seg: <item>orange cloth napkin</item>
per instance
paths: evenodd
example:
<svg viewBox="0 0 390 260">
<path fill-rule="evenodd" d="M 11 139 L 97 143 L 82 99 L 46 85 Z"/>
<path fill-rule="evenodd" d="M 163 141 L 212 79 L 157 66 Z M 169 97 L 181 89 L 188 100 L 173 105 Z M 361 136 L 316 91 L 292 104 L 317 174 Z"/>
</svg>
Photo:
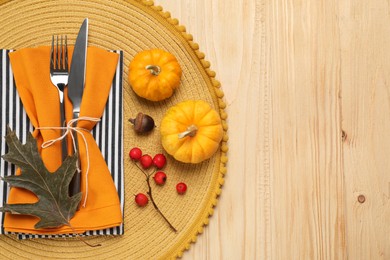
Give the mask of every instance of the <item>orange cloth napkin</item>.
<svg viewBox="0 0 390 260">
<path fill-rule="evenodd" d="M 44 148 L 40 147 L 43 142 L 57 138 L 61 135 L 61 130 L 35 129 L 41 127 L 47 127 L 60 126 L 59 96 L 58 91 L 51 82 L 49 69 L 50 57 L 50 46 L 22 49 L 9 54 L 17 89 L 25 109 L 34 127 L 33 135 L 37 140 L 42 158 L 48 170 L 54 172 L 61 164 L 61 143 L 57 142 L 51 146 Z M 6 214 L 4 225 L 6 231 L 40 234 L 80 233 L 90 230 L 96 230 L 119 226 L 122 221 L 122 216 L 118 194 L 105 161 L 91 133 L 87 131 L 82 131 L 88 143 L 90 166 L 88 177 L 88 195 L 85 207 L 80 208 L 70 222 L 74 230 L 66 226 L 53 229 L 35 229 L 34 225 L 38 222 L 38 218 L 32 216 L 22 215 Z M 110 52 L 94 47 L 89 47 L 87 53 L 85 86 L 80 111 L 80 116 L 100 118 L 102 116 L 118 61 L 118 54 Z M 33 203 L 37 201 L 37 197 L 32 193 L 22 188 L 11 188 L 9 196 L 8 203 Z M 82 173 L 81 182 L 81 190 L 83 194 L 81 205 L 84 200 L 86 192 L 86 170 L 87 162 L 86 149 L 83 139 L 79 133 L 78 138 Z M 65 93 L 66 116 L 67 122 L 72 118 L 72 105 Z M 79 121 L 76 126 L 90 130 L 95 126 L 96 122 L 84 121 Z M 69 65 L 71 62 L 73 48 L 69 47 Z M 69 149 L 72 150 L 70 136 L 68 142 Z"/>
</svg>

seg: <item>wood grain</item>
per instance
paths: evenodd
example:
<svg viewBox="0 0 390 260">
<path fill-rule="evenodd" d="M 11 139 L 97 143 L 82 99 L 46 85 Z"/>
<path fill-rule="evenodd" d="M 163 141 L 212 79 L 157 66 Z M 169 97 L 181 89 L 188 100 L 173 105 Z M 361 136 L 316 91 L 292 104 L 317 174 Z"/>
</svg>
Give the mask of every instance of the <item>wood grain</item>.
<svg viewBox="0 0 390 260">
<path fill-rule="evenodd" d="M 340 107 L 339 93 L 340 89 L 340 72 L 339 41 L 333 41 L 340 36 L 335 15 L 337 8 L 334 1 L 301 2 L 273 1 L 269 8 L 269 34 L 271 65 L 269 69 L 272 74 L 270 81 L 272 88 L 272 135 L 273 175 L 271 204 L 272 214 L 272 254 L 277 259 L 343 259 L 346 255 L 346 247 L 344 239 L 345 225 L 341 134 Z"/>
<path fill-rule="evenodd" d="M 388 158 L 390 150 L 390 43 L 390 17 L 389 2 L 384 0 L 363 1 L 331 0 L 306 1 L 296 0 L 255 1 L 243 0 L 223 0 L 205 1 L 177 0 L 167 1 L 155 0 L 156 5 L 161 5 L 180 21 L 194 37 L 222 84 L 229 112 L 229 155 L 228 172 L 220 199 L 209 225 L 184 255 L 183 259 L 390 259 L 390 162 Z"/>
<path fill-rule="evenodd" d="M 390 163 L 389 159 L 390 143 L 390 98 L 389 94 L 390 70 L 390 29 L 388 25 L 390 21 L 390 15 L 389 2 L 377 0 L 363 4 L 340 4 L 341 51 L 340 56 L 344 69 L 341 74 L 342 94 L 342 125 L 345 135 L 343 146 L 344 171 L 346 192 L 346 215 L 347 231 L 346 236 L 349 259 L 390 259 Z M 358 201 L 359 196 L 366 199 L 363 204 Z"/>
</svg>

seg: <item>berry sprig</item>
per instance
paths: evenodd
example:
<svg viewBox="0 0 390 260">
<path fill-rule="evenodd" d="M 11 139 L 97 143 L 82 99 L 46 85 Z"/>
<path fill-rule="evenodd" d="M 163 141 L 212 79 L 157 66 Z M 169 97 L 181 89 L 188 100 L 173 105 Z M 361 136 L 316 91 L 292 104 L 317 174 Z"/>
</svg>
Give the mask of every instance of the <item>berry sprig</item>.
<svg viewBox="0 0 390 260">
<path fill-rule="evenodd" d="M 153 174 L 153 172 L 149 173 L 145 172 L 144 169 L 149 169 L 153 164 L 158 170 L 164 167 L 166 163 L 166 157 L 162 154 L 156 154 L 153 159 L 149 154 L 142 155 L 142 151 L 138 148 L 134 148 L 130 151 L 129 155 L 132 160 L 137 167 L 145 175 L 148 188 L 147 195 L 148 195 L 154 207 L 175 233 L 177 232 L 176 228 L 172 225 L 159 208 L 156 203 L 153 197 L 152 188 L 150 181 L 150 178 Z M 161 171 L 157 171 L 154 175 L 153 179 L 157 185 L 163 185 L 166 181 L 167 177 L 165 173 Z M 137 204 L 141 207 L 148 205 L 148 198 L 144 193 L 140 193 L 135 196 L 135 200 Z M 140 162 L 141 166 L 137 164 L 138 160 Z"/>
</svg>

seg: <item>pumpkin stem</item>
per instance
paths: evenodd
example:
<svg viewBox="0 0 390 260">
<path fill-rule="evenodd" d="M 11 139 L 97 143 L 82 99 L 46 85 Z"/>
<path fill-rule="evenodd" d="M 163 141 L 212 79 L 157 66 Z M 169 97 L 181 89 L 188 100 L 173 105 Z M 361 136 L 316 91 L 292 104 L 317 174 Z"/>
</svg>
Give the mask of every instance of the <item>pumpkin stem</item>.
<svg viewBox="0 0 390 260">
<path fill-rule="evenodd" d="M 161 70 L 162 69 L 158 66 L 156 65 L 148 65 L 144 68 L 150 71 L 150 73 L 156 76 L 158 76 L 160 74 Z"/>
<path fill-rule="evenodd" d="M 196 134 L 198 129 L 196 125 L 189 125 L 191 126 L 187 127 L 187 130 L 183 132 L 178 134 L 179 139 L 183 138 L 187 136 L 194 137 Z"/>
</svg>

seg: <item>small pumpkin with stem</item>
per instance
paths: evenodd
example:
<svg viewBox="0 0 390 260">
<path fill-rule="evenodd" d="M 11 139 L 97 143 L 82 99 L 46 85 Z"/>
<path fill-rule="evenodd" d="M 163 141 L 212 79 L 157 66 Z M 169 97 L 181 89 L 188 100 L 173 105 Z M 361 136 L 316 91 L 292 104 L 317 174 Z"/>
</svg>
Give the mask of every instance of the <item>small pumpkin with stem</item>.
<svg viewBox="0 0 390 260">
<path fill-rule="evenodd" d="M 182 73 L 180 65 L 174 55 L 166 51 L 159 49 L 154 49 L 150 50 L 145 50 L 138 53 L 130 63 L 129 68 L 129 74 L 128 78 L 132 88 L 137 95 L 151 101 L 160 101 L 170 97 L 179 86 Z"/>
<path fill-rule="evenodd" d="M 206 102 L 202 100 L 187 100 L 179 103 L 168 110 L 162 120 L 160 130 L 162 145 L 166 152 L 171 155 L 177 160 L 186 163 L 199 163 L 212 157 L 218 149 L 223 136 L 223 130 L 221 120 L 219 114 Z"/>
</svg>

